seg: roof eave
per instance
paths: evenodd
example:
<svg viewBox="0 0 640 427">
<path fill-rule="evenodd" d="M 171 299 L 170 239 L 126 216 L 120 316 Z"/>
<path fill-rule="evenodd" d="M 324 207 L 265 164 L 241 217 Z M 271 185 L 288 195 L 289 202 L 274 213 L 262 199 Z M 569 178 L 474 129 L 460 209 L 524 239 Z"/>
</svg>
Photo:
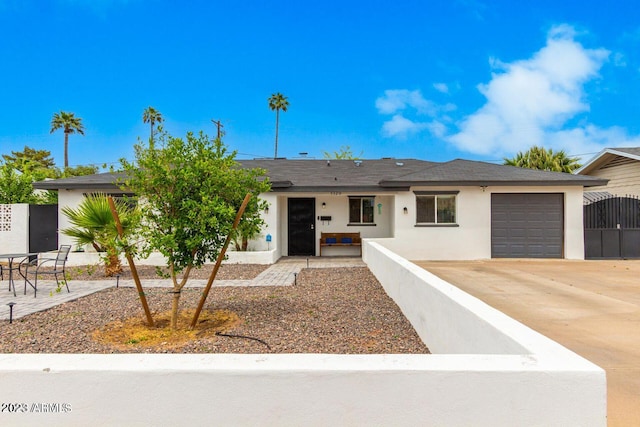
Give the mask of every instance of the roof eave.
<svg viewBox="0 0 640 427">
<path fill-rule="evenodd" d="M 511 187 L 520 186 L 576 186 L 589 187 L 606 185 L 609 180 L 603 179 L 593 179 L 591 180 L 577 180 L 555 181 L 537 181 L 533 180 L 511 181 L 478 180 L 470 181 L 404 181 L 382 182 L 379 184 L 383 187 L 392 185 L 408 187 L 417 186 L 507 186 Z"/>
<path fill-rule="evenodd" d="M 312 192 L 319 193 L 363 192 L 372 193 L 381 192 L 404 191 L 409 191 L 409 186 L 400 186 L 396 185 L 388 187 L 366 185 L 338 186 L 294 186 L 296 185 L 286 188 L 280 188 L 272 187 L 272 192 L 285 192 L 300 193 L 304 192 L 308 193 Z"/>
<path fill-rule="evenodd" d="M 62 190 L 85 189 L 107 189 L 109 190 L 120 189 L 120 187 L 114 183 L 95 183 L 91 184 L 87 183 L 49 184 L 46 182 L 36 182 L 32 184 L 35 189 L 48 190 Z"/>
<path fill-rule="evenodd" d="M 624 152 L 609 148 L 605 148 L 593 157 L 586 163 L 580 168 L 572 172 L 577 175 L 584 175 L 600 167 L 605 161 L 608 156 L 619 156 L 624 157 L 635 160 L 640 161 L 640 156 Z"/>
</svg>

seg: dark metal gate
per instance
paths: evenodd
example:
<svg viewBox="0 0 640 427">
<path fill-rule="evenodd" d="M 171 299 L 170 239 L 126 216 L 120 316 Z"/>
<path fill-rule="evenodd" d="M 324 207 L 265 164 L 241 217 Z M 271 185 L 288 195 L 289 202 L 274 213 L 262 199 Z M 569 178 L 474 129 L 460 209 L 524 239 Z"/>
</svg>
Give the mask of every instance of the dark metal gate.
<svg viewBox="0 0 640 427">
<path fill-rule="evenodd" d="M 584 217 L 585 259 L 615 259 L 640 258 L 640 200 L 636 197 L 618 197 L 614 196 L 598 200 L 583 207 Z"/>
<path fill-rule="evenodd" d="M 58 205 L 29 205 L 29 252 L 44 252 L 58 249 L 58 238 L 57 234 L 58 222 Z"/>
</svg>

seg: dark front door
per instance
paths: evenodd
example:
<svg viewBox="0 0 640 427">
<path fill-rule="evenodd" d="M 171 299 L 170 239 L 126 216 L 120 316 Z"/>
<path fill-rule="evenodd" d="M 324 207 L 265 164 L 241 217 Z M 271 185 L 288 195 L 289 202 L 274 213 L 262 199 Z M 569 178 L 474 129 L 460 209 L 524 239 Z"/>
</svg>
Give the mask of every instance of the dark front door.
<svg viewBox="0 0 640 427">
<path fill-rule="evenodd" d="M 315 198 L 288 198 L 288 256 L 315 256 Z"/>
<path fill-rule="evenodd" d="M 29 205 L 29 252 L 44 252 L 58 249 L 57 233 L 58 223 L 58 205 Z"/>
</svg>

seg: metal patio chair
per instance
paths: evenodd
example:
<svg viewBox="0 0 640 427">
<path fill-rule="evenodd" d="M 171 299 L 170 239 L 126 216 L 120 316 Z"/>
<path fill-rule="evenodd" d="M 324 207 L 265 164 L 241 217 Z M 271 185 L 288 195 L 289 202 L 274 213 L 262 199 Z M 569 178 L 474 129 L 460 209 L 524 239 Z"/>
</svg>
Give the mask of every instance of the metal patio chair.
<svg viewBox="0 0 640 427">
<path fill-rule="evenodd" d="M 38 277 L 44 275 L 54 275 L 56 282 L 57 288 L 60 289 L 63 282 L 68 292 L 70 292 L 65 275 L 65 267 L 68 256 L 71 249 L 71 245 L 61 245 L 55 258 L 46 258 L 36 259 L 31 263 L 27 264 L 25 268 L 25 293 L 26 291 L 27 282 L 29 282 L 34 289 L 34 297 L 36 297 L 37 289 Z M 35 277 L 32 284 L 28 279 L 28 275 L 32 273 Z M 60 274 L 61 279 L 58 278 Z"/>
</svg>

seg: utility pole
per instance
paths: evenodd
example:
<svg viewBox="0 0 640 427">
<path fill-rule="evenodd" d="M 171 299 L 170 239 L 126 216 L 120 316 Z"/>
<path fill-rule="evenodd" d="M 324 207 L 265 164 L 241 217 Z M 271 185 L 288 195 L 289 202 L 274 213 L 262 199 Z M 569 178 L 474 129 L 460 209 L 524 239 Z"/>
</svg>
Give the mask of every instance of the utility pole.
<svg viewBox="0 0 640 427">
<path fill-rule="evenodd" d="M 217 127 L 217 139 L 220 139 L 222 134 L 221 129 L 225 125 L 222 125 L 220 120 L 216 121 L 212 119 L 211 118 L 211 122 L 214 123 Z"/>
</svg>

